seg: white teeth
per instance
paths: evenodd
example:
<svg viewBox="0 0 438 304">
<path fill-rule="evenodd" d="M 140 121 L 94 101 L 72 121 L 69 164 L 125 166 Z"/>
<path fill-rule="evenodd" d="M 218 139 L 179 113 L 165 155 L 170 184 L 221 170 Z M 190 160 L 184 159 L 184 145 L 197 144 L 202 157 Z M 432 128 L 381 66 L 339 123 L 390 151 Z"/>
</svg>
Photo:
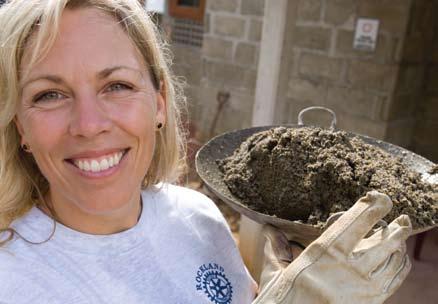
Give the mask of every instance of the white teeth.
<svg viewBox="0 0 438 304">
<path fill-rule="evenodd" d="M 84 166 L 83 161 L 79 161 L 78 163 L 78 167 L 82 170 L 84 170 Z"/>
<path fill-rule="evenodd" d="M 100 170 L 107 170 L 109 167 L 109 163 L 107 159 L 103 159 L 102 161 L 101 159 L 100 166 Z"/>
<path fill-rule="evenodd" d="M 117 163 L 119 163 L 122 156 L 122 153 L 118 152 L 120 153 L 116 153 L 114 158 L 114 162 Z"/>
<path fill-rule="evenodd" d="M 106 170 L 114 166 L 118 165 L 123 155 L 123 153 L 122 152 L 118 152 L 110 156 L 109 156 L 100 160 L 101 161 L 95 160 L 74 160 L 74 164 L 81 170 L 86 171 L 98 172 Z"/>
<path fill-rule="evenodd" d="M 92 172 L 96 172 L 100 171 L 99 164 L 96 160 L 92 160 L 91 163 L 91 170 Z"/>
</svg>

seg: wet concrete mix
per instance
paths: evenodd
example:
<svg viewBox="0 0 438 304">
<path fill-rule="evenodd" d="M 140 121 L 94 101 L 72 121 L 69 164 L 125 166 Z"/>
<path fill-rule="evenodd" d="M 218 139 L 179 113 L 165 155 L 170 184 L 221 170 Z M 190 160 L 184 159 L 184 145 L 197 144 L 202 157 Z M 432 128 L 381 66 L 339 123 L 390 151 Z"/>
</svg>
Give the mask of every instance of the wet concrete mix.
<svg viewBox="0 0 438 304">
<path fill-rule="evenodd" d="M 391 155 L 377 147 L 366 143 L 358 137 L 349 137 L 345 131 L 334 131 L 318 128 L 291 128 L 279 127 L 251 135 L 230 157 L 218 161 L 220 169 L 224 175 L 224 181 L 232 193 L 241 199 L 243 203 L 254 210 L 288 220 L 294 220 L 319 227 L 323 227 L 327 219 L 331 214 L 349 209 L 357 200 L 371 190 L 375 190 L 385 193 L 392 199 L 394 206 L 392 210 L 384 219 L 389 223 L 401 214 L 410 215 L 414 230 L 438 224 L 438 185 L 422 181 L 420 174 L 410 169 L 397 157 Z"/>
</svg>

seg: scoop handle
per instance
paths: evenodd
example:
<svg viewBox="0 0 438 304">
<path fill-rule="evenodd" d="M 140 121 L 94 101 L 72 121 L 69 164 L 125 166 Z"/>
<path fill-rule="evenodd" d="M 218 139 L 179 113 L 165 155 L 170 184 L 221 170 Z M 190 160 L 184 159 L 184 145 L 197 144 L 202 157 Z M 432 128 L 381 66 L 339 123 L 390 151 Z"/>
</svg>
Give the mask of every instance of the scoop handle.
<svg viewBox="0 0 438 304">
<path fill-rule="evenodd" d="M 334 111 L 328 108 L 320 106 L 310 106 L 312 107 L 308 107 L 300 111 L 298 115 L 298 125 L 302 126 L 303 124 L 304 126 L 303 119 L 303 114 L 309 111 L 316 110 L 323 110 L 329 112 L 332 116 L 332 120 L 330 125 L 330 129 L 334 130 L 336 129 L 337 121 L 336 115 Z"/>
</svg>

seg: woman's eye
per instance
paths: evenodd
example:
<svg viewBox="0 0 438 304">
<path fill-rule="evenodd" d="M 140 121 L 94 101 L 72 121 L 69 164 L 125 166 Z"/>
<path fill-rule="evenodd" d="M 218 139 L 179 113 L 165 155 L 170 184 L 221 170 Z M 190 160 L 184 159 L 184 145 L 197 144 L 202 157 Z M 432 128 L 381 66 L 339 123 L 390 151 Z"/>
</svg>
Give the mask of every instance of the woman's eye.
<svg viewBox="0 0 438 304">
<path fill-rule="evenodd" d="M 50 92 L 46 92 L 36 95 L 35 99 L 34 97 L 34 102 L 55 101 L 56 100 L 57 100 L 65 98 L 66 97 L 62 94 L 58 92 L 54 91 L 48 91 Z"/>
<path fill-rule="evenodd" d="M 107 91 L 116 91 L 129 90 L 133 88 L 131 86 L 121 83 L 112 83 L 107 89 Z"/>
</svg>

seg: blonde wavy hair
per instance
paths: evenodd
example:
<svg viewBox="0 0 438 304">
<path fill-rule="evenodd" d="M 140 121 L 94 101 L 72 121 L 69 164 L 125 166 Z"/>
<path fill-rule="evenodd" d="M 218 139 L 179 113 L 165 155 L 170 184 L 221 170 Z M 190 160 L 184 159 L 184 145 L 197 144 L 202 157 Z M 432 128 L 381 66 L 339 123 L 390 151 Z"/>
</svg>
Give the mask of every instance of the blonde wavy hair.
<svg viewBox="0 0 438 304">
<path fill-rule="evenodd" d="M 144 178 L 143 188 L 162 182 L 172 182 L 176 180 L 185 164 L 185 147 L 181 121 L 181 112 L 185 105 L 180 84 L 170 72 L 170 57 L 165 43 L 151 19 L 138 0 L 12 0 L 0 8 L 0 206 L 0 229 L 12 231 L 8 227 L 13 220 L 20 217 L 34 205 L 44 203 L 50 210 L 54 211 L 43 199 L 49 188 L 49 184 L 38 168 L 32 156 L 22 150 L 20 146 L 20 137 L 14 122 L 17 107 L 20 97 L 20 66 L 25 48 L 30 48 L 29 41 L 32 34 L 32 51 L 30 65 L 35 64 L 47 54 L 55 40 L 62 13 L 66 9 L 97 8 L 114 17 L 140 51 L 147 63 L 153 84 L 156 90 L 161 90 L 166 100 L 167 113 L 166 124 L 158 133 L 154 155 L 149 169 Z"/>
</svg>

